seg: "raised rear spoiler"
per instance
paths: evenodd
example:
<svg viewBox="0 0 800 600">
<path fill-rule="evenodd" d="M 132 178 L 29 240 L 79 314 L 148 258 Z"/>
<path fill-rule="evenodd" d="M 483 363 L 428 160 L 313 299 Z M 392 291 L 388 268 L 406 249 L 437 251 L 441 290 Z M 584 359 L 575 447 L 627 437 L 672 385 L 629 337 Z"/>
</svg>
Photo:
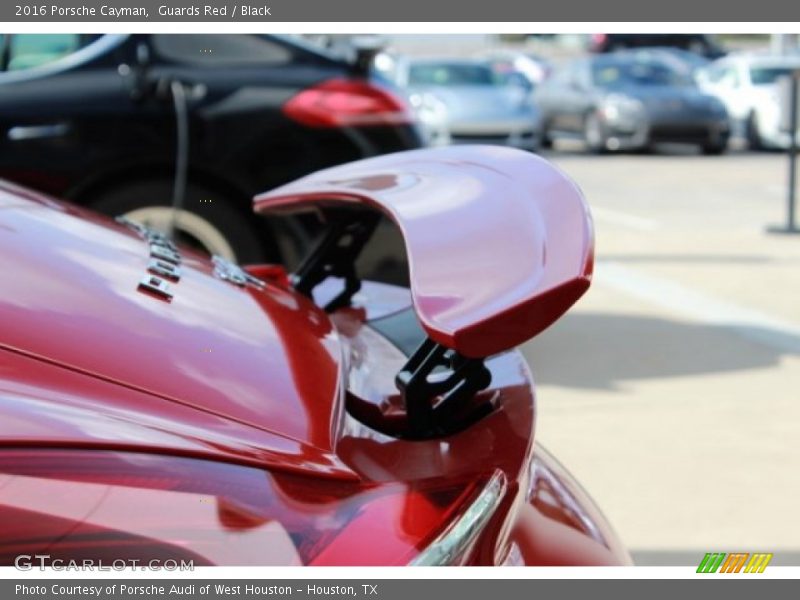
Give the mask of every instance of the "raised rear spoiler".
<svg viewBox="0 0 800 600">
<path fill-rule="evenodd" d="M 561 316 L 589 287 L 593 266 L 593 230 L 587 205 L 577 186 L 550 163 L 528 152 L 493 146 L 456 146 L 404 152 L 372 158 L 320 171 L 255 198 L 255 210 L 260 213 L 285 212 L 320 208 L 329 211 L 331 228 L 315 251 L 294 275 L 295 289 L 310 296 L 313 288 L 331 275 L 345 278 L 345 291 L 326 308 L 330 310 L 347 303 L 360 285 L 354 271 L 354 261 L 382 214 L 393 220 L 402 232 L 407 252 L 413 308 L 429 338 L 397 377 L 398 385 L 407 397 L 409 419 L 413 419 L 411 397 L 427 397 L 423 411 L 430 411 L 428 399 L 452 392 L 465 397 L 489 385 L 482 359 L 514 347 L 538 334 Z M 454 378 L 439 386 L 426 376 L 445 363 L 454 371 Z"/>
<path fill-rule="evenodd" d="M 255 198 L 255 211 L 262 213 L 342 206 L 377 210 L 392 219 L 401 230 L 407 251 L 413 305 L 420 322 L 431 339 L 468 357 L 485 357 L 516 346 L 533 337 L 558 319 L 589 287 L 593 265 L 593 232 L 587 205 L 575 184 L 547 161 L 523 151 L 487 146 L 457 146 L 398 153 L 364 160 L 320 171 Z"/>
</svg>

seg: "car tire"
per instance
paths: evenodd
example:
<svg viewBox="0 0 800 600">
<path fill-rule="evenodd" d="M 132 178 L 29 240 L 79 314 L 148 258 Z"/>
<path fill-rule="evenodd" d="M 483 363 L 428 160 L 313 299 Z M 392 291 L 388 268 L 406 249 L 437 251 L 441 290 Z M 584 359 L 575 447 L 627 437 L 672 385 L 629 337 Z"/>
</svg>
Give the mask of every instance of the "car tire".
<svg viewBox="0 0 800 600">
<path fill-rule="evenodd" d="M 595 154 L 603 153 L 607 151 L 606 141 L 606 134 L 602 123 L 599 116 L 593 112 L 586 115 L 583 128 L 583 136 L 585 145 L 588 152 Z"/>
<path fill-rule="evenodd" d="M 553 146 L 553 137 L 552 139 L 548 126 L 542 125 L 541 133 L 539 143 L 539 148 L 547 149 L 551 149 Z"/>
<path fill-rule="evenodd" d="M 281 257 L 277 244 L 270 234 L 270 226 L 254 215 L 247 215 L 231 198 L 208 187 L 194 183 L 188 183 L 183 207 L 175 220 L 178 241 L 208 254 L 216 254 L 240 263 L 255 263 L 269 261 L 279 261 Z M 172 221 L 172 182 L 165 180 L 136 181 L 100 192 L 87 203 L 91 208 L 110 216 L 125 216 L 155 229 L 166 230 Z"/>
<path fill-rule="evenodd" d="M 759 128 L 758 119 L 755 113 L 753 111 L 748 117 L 746 124 L 746 132 L 745 132 L 748 148 L 755 151 L 764 149 L 764 144 L 763 144 Z"/>
<path fill-rule="evenodd" d="M 710 156 L 714 156 L 721 155 L 726 152 L 727 148 L 727 142 L 713 142 L 702 145 L 701 150 L 703 155 Z"/>
</svg>

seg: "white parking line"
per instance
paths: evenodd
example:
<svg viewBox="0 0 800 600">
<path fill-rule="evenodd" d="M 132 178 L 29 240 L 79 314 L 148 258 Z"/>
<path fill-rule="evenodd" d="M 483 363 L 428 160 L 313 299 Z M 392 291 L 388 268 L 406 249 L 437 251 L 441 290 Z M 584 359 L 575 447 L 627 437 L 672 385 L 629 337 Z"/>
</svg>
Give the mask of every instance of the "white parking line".
<svg viewBox="0 0 800 600">
<path fill-rule="evenodd" d="M 788 352 L 800 354 L 800 325 L 775 318 L 767 314 L 707 295 L 689 288 L 670 280 L 654 277 L 613 262 L 599 261 L 595 270 L 595 283 L 608 286 L 632 296 L 681 314 L 693 320 L 713 324 L 730 330 L 750 340 Z"/>
<path fill-rule="evenodd" d="M 777 184 L 764 185 L 764 190 L 773 195 L 784 197 L 788 194 L 788 187 L 786 183 L 781 185 Z"/>
<path fill-rule="evenodd" d="M 593 217 L 598 221 L 603 221 L 610 224 L 619 225 L 641 231 L 652 231 L 659 228 L 658 223 L 654 220 L 603 207 L 596 207 L 592 206 L 591 210 Z"/>
</svg>

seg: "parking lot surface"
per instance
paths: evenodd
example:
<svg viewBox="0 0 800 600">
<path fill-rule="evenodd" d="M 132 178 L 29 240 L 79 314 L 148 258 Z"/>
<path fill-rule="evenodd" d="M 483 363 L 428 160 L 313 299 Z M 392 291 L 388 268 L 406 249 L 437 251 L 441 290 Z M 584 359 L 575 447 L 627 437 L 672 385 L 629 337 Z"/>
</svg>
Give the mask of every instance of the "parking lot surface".
<svg viewBox="0 0 800 600">
<path fill-rule="evenodd" d="M 800 521 L 797 517 L 800 477 L 800 236 L 766 234 L 766 226 L 784 224 L 787 166 L 784 154 L 735 152 L 721 157 L 703 157 L 675 148 L 653 155 L 586 156 L 578 146 L 561 145 L 547 156 L 580 184 L 592 207 L 596 230 L 597 265 L 592 289 L 567 316 L 523 348 L 538 384 L 539 402 L 538 440 L 555 453 L 597 499 L 639 564 L 697 564 L 705 552 L 730 550 L 774 552 L 774 564 L 800 564 Z"/>
</svg>

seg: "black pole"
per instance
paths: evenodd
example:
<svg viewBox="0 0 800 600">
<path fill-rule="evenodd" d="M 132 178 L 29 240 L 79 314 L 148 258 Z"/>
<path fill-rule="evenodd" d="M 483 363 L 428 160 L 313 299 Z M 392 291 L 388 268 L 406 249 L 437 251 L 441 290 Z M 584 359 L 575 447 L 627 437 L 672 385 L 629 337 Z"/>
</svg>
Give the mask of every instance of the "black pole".
<svg viewBox="0 0 800 600">
<path fill-rule="evenodd" d="M 772 227 L 767 230 L 774 233 L 800 233 L 800 228 L 795 224 L 796 202 L 796 186 L 797 156 L 798 152 L 797 141 L 798 119 L 798 81 L 800 81 L 800 71 L 794 71 L 790 79 L 789 108 L 789 132 L 790 140 L 788 152 L 789 161 L 788 178 L 787 217 L 786 227 Z"/>
<path fill-rule="evenodd" d="M 796 195 L 797 140 L 798 118 L 798 80 L 800 77 L 800 73 L 796 72 L 792 76 L 790 92 L 790 142 L 789 155 L 790 159 L 789 172 L 789 183 L 788 214 L 787 229 L 792 230 L 796 230 L 795 219 Z"/>
</svg>

